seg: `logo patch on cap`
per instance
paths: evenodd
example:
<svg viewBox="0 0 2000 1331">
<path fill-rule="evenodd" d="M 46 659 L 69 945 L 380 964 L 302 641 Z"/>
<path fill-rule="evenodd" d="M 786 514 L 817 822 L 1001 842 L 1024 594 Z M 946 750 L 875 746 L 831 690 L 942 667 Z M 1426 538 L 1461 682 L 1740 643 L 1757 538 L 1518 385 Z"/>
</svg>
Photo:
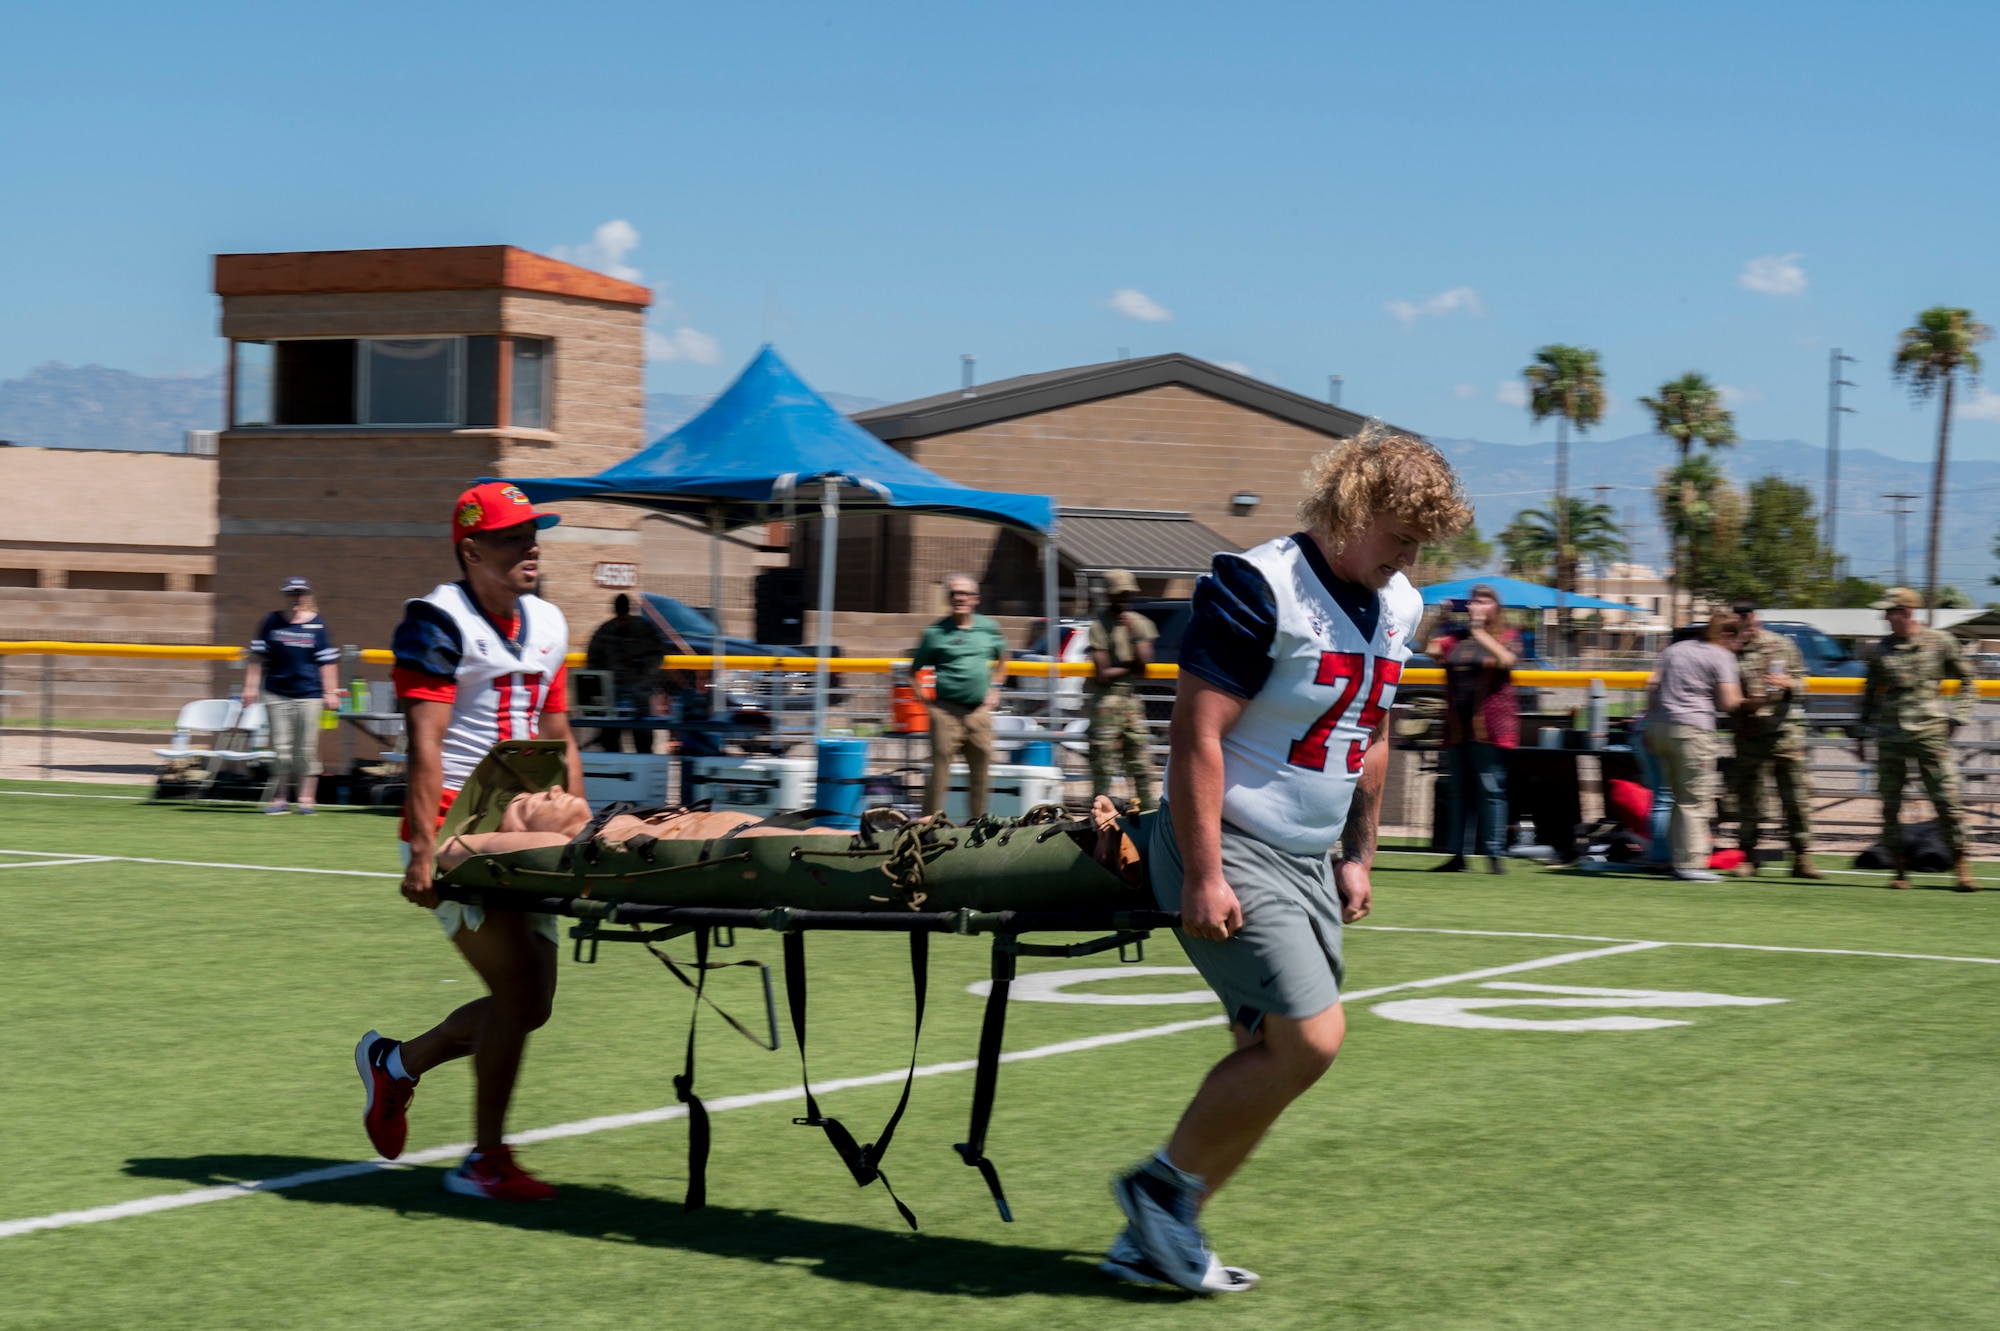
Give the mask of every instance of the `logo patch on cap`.
<svg viewBox="0 0 2000 1331">
<path fill-rule="evenodd" d="M 499 496 L 517 505 L 526 506 L 530 505 L 530 500 L 516 487 L 510 485 L 502 488 L 498 491 Z"/>
<path fill-rule="evenodd" d="M 476 500 L 468 500 L 460 506 L 455 517 L 455 524 L 462 528 L 472 528 L 477 526 L 483 517 L 483 509 Z"/>
</svg>

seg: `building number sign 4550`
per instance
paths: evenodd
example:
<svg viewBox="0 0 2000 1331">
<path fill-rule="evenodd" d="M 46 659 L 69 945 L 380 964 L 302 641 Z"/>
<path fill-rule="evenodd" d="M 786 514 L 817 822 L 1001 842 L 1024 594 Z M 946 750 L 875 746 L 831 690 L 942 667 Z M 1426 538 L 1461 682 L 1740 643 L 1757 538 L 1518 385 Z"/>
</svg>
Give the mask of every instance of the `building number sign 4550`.
<svg viewBox="0 0 2000 1331">
<path fill-rule="evenodd" d="M 1346 757 L 1347 772 L 1360 773 L 1369 742 L 1385 713 L 1380 699 L 1384 688 L 1399 683 L 1403 664 L 1383 658 L 1372 658 L 1374 669 L 1370 671 L 1371 658 L 1359 652 L 1321 652 L 1314 684 L 1340 688 L 1334 703 L 1311 726 L 1304 737 L 1291 743 L 1288 762 L 1313 771 L 1325 771 L 1330 737 L 1359 694 L 1364 680 L 1368 679 L 1368 692 L 1353 723 L 1363 734 L 1349 742 Z"/>
</svg>

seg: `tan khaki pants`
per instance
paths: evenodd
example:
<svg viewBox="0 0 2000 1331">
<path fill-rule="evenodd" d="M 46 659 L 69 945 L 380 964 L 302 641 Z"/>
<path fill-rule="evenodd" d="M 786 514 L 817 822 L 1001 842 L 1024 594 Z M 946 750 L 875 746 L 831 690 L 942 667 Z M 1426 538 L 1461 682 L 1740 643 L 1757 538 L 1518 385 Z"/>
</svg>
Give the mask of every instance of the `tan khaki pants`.
<svg viewBox="0 0 2000 1331">
<path fill-rule="evenodd" d="M 1698 727 L 1672 722 L 1653 726 L 1647 731 L 1654 755 L 1660 760 L 1661 774 L 1674 798 L 1669 834 L 1674 869 L 1706 869 L 1711 849 L 1710 827 L 1716 793 L 1715 732 Z"/>
<path fill-rule="evenodd" d="M 281 796 L 289 785 L 297 792 L 305 779 L 320 775 L 319 748 L 319 725 L 323 703 L 320 695 L 297 699 L 274 697 L 265 699 L 271 745 L 275 754 L 271 774 Z"/>
<path fill-rule="evenodd" d="M 990 788 L 989 772 L 994 751 L 991 711 L 985 706 L 970 707 L 941 700 L 930 703 L 931 770 L 927 783 L 924 808 L 926 813 L 944 812 L 950 785 L 950 766 L 961 750 L 969 772 L 969 809 L 973 819 L 987 812 Z"/>
</svg>

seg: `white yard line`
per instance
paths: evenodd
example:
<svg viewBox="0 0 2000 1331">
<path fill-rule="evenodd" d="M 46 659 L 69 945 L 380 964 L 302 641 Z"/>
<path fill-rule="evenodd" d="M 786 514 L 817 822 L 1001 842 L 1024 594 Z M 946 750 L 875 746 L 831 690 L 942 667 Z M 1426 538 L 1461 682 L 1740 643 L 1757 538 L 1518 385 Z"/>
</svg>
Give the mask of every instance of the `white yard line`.
<svg viewBox="0 0 2000 1331">
<path fill-rule="evenodd" d="M 377 1171 L 454 1160 L 470 1151 L 471 1143 L 456 1143 L 404 1154 L 395 1164 L 379 1159 L 345 1163 L 274 1178 L 164 1194 L 104 1206 L 0 1222 L 0 1238 L 150 1214 L 370 1174 Z M 1401 990 L 1426 988 L 1561 965 L 1650 948 L 1657 944 L 1640 942 L 1589 951 L 1567 953 L 1502 966 L 1410 981 L 1344 995 L 1347 1000 L 1358 1001 Z M 1081 1038 L 1002 1054 L 1001 1063 L 1017 1063 L 1228 1024 L 1221 1014 L 1209 1017 Z M 596 1117 L 510 1134 L 510 1143 L 529 1144 L 685 1118 L 687 1107 L 677 1104 L 639 1112 Z M 716 1098 L 705 1102 L 710 1113 L 802 1100 L 805 1087 L 796 1085 L 774 1090 Z M 895 1083 L 910 1073 L 905 1068 L 870 1075 L 812 1083 L 815 1097 L 861 1087 Z M 918 1067 L 913 1075 L 920 1078 L 974 1071 L 975 1060 L 956 1060 Z"/>
<path fill-rule="evenodd" d="M 78 857 L 79 862 L 86 858 L 94 862 L 119 862 L 178 867 L 194 867 L 229 870 L 398 879 L 403 876 L 399 873 L 218 862 L 197 862 L 155 858 L 109 855 Z M 0 849 L 0 855 L 55 855 L 60 853 Z"/>
<path fill-rule="evenodd" d="M 17 862 L 0 864 L 0 870 L 49 867 L 60 867 L 77 864 L 103 863 L 111 857 L 91 856 L 56 857 L 52 856 L 41 860 L 24 860 Z"/>
<path fill-rule="evenodd" d="M 131 802 L 144 802 L 150 797 L 144 796 L 123 796 L 82 793 L 54 792 L 10 790 L 0 790 L 0 795 L 52 798 L 80 798 L 104 800 L 121 800 Z"/>
</svg>

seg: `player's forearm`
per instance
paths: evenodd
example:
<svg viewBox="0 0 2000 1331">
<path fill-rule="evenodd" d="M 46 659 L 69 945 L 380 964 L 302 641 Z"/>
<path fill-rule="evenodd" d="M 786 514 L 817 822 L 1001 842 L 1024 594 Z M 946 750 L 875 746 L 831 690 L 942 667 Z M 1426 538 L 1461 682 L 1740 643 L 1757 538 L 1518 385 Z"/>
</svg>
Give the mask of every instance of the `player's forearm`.
<svg viewBox="0 0 2000 1331">
<path fill-rule="evenodd" d="M 433 746 L 428 752 L 414 743 L 409 754 L 405 810 L 409 845 L 414 860 L 432 856 L 436 845 L 437 813 L 441 803 L 443 789 L 441 751 Z"/>
<path fill-rule="evenodd" d="M 1342 833 L 1341 858 L 1357 861 L 1371 869 L 1378 843 L 1380 799 L 1385 782 L 1389 753 L 1386 736 L 1379 735 L 1366 754 Z"/>
</svg>

